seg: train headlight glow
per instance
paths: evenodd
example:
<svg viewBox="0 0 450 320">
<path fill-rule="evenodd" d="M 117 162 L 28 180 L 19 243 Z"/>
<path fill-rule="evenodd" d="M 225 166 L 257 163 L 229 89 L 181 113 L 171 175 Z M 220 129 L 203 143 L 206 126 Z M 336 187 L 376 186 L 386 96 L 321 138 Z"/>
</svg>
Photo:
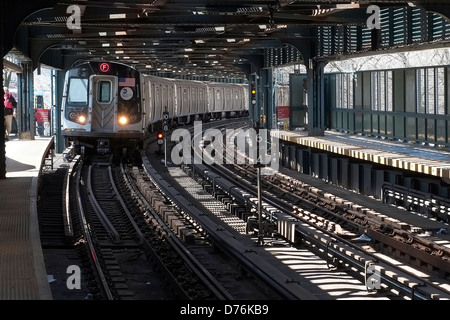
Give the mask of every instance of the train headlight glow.
<svg viewBox="0 0 450 320">
<path fill-rule="evenodd" d="M 126 125 L 128 122 L 128 118 L 125 116 L 120 116 L 118 120 L 120 125 Z"/>
<path fill-rule="evenodd" d="M 78 122 L 81 124 L 85 124 L 87 119 L 86 118 L 84 115 L 80 115 L 78 118 Z"/>
</svg>

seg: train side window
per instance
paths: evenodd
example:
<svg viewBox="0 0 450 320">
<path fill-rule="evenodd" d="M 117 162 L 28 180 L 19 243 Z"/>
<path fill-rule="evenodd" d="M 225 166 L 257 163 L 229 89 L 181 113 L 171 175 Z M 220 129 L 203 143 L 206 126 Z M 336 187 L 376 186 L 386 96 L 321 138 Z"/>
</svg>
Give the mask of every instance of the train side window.
<svg viewBox="0 0 450 320">
<path fill-rule="evenodd" d="M 99 81 L 97 85 L 97 101 L 101 103 L 109 103 L 111 100 L 111 89 L 112 85 L 110 81 Z"/>
<path fill-rule="evenodd" d="M 74 78 L 70 78 L 68 92 L 68 103 L 71 104 L 78 104 L 87 105 L 88 103 L 88 79 L 84 78 L 76 78 L 72 77 Z"/>
</svg>

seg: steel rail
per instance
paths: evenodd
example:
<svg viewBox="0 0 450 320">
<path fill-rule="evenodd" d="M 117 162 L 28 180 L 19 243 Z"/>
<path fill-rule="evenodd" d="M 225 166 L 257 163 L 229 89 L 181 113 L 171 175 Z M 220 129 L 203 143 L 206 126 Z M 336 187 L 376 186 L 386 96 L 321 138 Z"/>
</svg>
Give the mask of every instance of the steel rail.
<svg viewBox="0 0 450 320">
<path fill-rule="evenodd" d="M 186 264 L 189 268 L 198 278 L 209 286 L 209 288 L 218 299 L 225 300 L 234 300 L 233 296 L 229 292 L 229 291 L 222 286 L 215 278 L 189 251 L 182 242 L 153 209 L 151 205 L 142 194 L 130 181 L 131 180 L 128 176 L 126 181 L 129 187 L 135 194 L 150 212 L 152 216 L 158 223 L 164 231 L 164 236 L 166 240 L 183 259 Z M 143 168 L 151 182 L 157 187 L 161 187 L 154 179 L 153 175 L 149 172 L 148 168 L 144 164 Z M 146 156 L 142 155 L 143 163 L 148 162 Z M 185 292 L 185 297 L 189 299 L 189 294 Z M 171 273 L 168 269 L 167 272 Z M 167 196 L 165 192 L 163 193 Z"/>
<path fill-rule="evenodd" d="M 110 287 L 100 264 L 96 250 L 92 239 L 90 235 L 90 228 L 87 222 L 85 214 L 83 207 L 82 199 L 80 187 L 81 181 L 81 177 L 82 165 L 77 169 L 76 178 L 76 191 L 78 211 L 82 225 L 84 235 L 89 251 L 91 257 L 96 271 L 100 280 L 101 285 L 106 295 L 109 300 L 114 300 L 114 297 L 111 291 Z"/>
<path fill-rule="evenodd" d="M 327 244 L 324 248 L 349 264 L 365 272 L 366 272 L 366 266 L 364 261 L 379 261 L 380 257 L 364 250 L 352 243 L 327 230 L 320 230 L 324 233 L 333 238 L 326 241 Z M 393 273 L 392 277 L 388 276 L 386 272 L 379 272 L 380 278 L 393 287 L 409 294 L 414 298 L 425 300 L 432 299 L 436 295 L 427 296 L 427 294 L 422 292 L 419 288 L 427 285 L 435 288 L 435 285 L 426 279 L 419 278 L 412 273 L 406 270 L 400 270 L 393 264 L 387 261 L 382 262 L 388 267 L 399 272 Z M 197 172 L 204 176 L 205 169 L 201 167 L 206 167 L 209 172 L 219 172 L 222 179 L 213 179 L 221 181 L 216 183 L 226 190 L 230 184 L 236 185 L 250 193 L 255 194 L 255 187 L 249 183 L 245 184 L 239 180 L 237 176 L 223 166 L 213 166 L 205 164 L 194 164 L 197 168 Z M 296 230 L 302 237 L 307 238 L 313 243 L 323 245 L 323 240 L 317 239 L 316 235 L 311 235 L 308 228 L 302 228 L 296 225 Z M 267 199 L 263 200 L 279 210 L 280 214 L 292 216 L 291 212 L 285 210 L 285 204 L 281 205 L 278 199 L 272 201 Z M 359 255 L 346 255 L 349 251 L 337 245 L 338 242 L 342 242 L 344 246 L 348 246 L 361 253 Z M 408 276 L 411 280 L 405 282 L 402 277 L 397 277 L 397 279 L 402 278 L 400 281 L 394 278 L 400 273 Z M 316 229 L 318 226 L 297 216 L 292 217 L 299 219 Z M 263 211 L 266 217 L 272 216 L 273 213 L 263 209 Z M 450 297 L 449 293 L 438 288 L 436 289 L 441 291 L 443 296 Z M 249 201 L 249 196 L 241 197 L 241 201 Z M 258 202 L 251 201 L 254 208 L 258 208 Z M 366 255 L 366 259 L 355 259 L 354 256 L 360 257 Z M 236 197 L 236 192 L 233 192 L 233 196 Z M 329 243 L 333 244 L 330 249 Z M 194 148 L 194 152 L 199 149 Z M 224 183 L 228 180 L 228 184 Z"/>
<path fill-rule="evenodd" d="M 91 178 L 92 171 L 92 166 L 89 166 L 88 171 L 88 178 L 87 185 L 88 195 L 91 203 L 95 211 L 101 222 L 107 231 L 113 242 L 118 243 L 122 241 L 119 233 L 113 225 L 99 204 L 96 199 L 92 186 L 92 176 Z"/>
</svg>

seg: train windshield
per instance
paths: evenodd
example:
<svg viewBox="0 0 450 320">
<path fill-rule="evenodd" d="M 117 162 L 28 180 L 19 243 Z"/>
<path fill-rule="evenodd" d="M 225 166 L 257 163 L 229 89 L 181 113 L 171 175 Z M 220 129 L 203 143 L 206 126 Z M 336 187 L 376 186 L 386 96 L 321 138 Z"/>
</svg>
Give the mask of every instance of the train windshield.
<svg viewBox="0 0 450 320">
<path fill-rule="evenodd" d="M 111 102 L 111 93 L 112 83 L 109 81 L 100 81 L 98 82 L 97 97 L 97 101 L 103 103 L 107 103 Z"/>
<path fill-rule="evenodd" d="M 68 94 L 68 103 L 73 104 L 78 104 L 87 105 L 88 103 L 88 79 L 84 78 L 70 78 Z"/>
</svg>

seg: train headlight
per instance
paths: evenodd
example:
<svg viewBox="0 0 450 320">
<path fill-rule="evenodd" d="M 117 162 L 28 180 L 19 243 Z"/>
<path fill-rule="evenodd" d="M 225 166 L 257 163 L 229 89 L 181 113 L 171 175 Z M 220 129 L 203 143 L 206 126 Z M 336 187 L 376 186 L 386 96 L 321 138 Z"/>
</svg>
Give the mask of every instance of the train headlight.
<svg viewBox="0 0 450 320">
<path fill-rule="evenodd" d="M 125 116 L 120 116 L 118 120 L 120 125 L 124 125 L 128 124 L 128 118 Z"/>
<path fill-rule="evenodd" d="M 85 124 L 87 119 L 86 116 L 82 115 L 81 114 L 78 118 L 78 122 L 81 124 Z"/>
</svg>

